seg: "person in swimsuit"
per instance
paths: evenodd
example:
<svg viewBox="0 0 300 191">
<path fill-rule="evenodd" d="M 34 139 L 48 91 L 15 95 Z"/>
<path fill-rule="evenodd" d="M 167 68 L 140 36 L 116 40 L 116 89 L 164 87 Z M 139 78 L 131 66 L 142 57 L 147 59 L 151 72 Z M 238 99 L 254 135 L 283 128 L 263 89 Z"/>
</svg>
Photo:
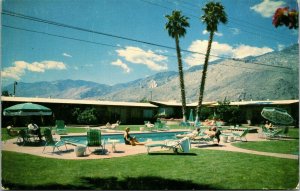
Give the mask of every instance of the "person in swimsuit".
<svg viewBox="0 0 300 191">
<path fill-rule="evenodd" d="M 140 145 L 144 145 L 144 143 L 140 143 L 135 137 L 133 137 L 129 134 L 130 128 L 127 127 L 125 130 L 124 137 L 124 141 L 126 145 L 133 145 L 131 146 Z"/>
</svg>

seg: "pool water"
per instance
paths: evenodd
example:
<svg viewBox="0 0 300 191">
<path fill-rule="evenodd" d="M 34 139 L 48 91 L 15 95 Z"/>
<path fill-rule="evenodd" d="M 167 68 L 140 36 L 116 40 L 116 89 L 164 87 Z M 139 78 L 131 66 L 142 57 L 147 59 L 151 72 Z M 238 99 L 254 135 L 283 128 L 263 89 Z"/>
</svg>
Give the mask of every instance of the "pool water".
<svg viewBox="0 0 300 191">
<path fill-rule="evenodd" d="M 150 140 L 151 138 L 151 141 L 160 141 L 168 139 L 177 139 L 175 135 L 187 133 L 187 131 L 177 131 L 175 132 L 161 132 L 141 133 L 132 133 L 129 135 L 134 136 L 135 136 L 139 142 L 145 142 Z M 83 135 L 79 136 L 61 136 L 61 140 L 66 141 L 68 141 L 79 144 L 86 144 L 87 138 L 87 136 L 86 135 Z M 119 140 L 120 143 L 124 143 L 124 141 L 123 134 L 108 134 L 103 135 L 102 133 L 102 140 L 104 140 L 106 141 L 110 139 L 115 139 Z"/>
</svg>

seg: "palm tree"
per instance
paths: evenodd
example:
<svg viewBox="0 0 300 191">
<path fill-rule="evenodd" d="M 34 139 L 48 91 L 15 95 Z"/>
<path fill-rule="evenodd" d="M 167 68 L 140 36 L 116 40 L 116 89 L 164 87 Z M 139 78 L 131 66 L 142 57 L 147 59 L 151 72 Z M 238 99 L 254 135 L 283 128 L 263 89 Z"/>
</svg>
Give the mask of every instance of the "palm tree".
<svg viewBox="0 0 300 191">
<path fill-rule="evenodd" d="M 185 94 L 184 77 L 182 65 L 182 61 L 181 52 L 179 44 L 179 39 L 180 37 L 184 37 L 186 33 L 186 31 L 185 27 L 189 27 L 188 18 L 189 20 L 189 18 L 182 15 L 180 11 L 174 11 L 173 10 L 172 15 L 168 15 L 164 16 L 168 19 L 168 21 L 165 25 L 165 27 L 168 31 L 169 36 L 170 36 L 175 39 L 177 55 L 178 64 L 179 78 L 181 92 L 182 108 L 183 120 L 185 123 L 186 119 L 186 101 Z"/>
<path fill-rule="evenodd" d="M 203 68 L 202 75 L 201 83 L 199 89 L 199 97 L 198 104 L 196 110 L 197 114 L 196 117 L 196 121 L 198 121 L 201 112 L 203 97 L 205 85 L 206 76 L 207 72 L 208 64 L 211 48 L 212 43 L 214 35 L 214 32 L 218 31 L 218 25 L 220 22 L 224 24 L 228 23 L 227 22 L 227 16 L 224 10 L 224 8 L 222 4 L 218 2 L 210 2 L 205 5 L 205 7 L 201 9 L 204 11 L 204 15 L 201 18 L 202 22 L 206 24 L 206 29 L 209 33 L 209 40 Z"/>
</svg>

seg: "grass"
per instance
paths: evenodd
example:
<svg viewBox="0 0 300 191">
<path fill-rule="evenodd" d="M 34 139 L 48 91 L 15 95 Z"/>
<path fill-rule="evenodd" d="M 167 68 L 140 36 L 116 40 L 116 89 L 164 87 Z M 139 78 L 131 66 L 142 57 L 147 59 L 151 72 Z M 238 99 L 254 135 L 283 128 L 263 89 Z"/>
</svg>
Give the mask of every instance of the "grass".
<svg viewBox="0 0 300 191">
<path fill-rule="evenodd" d="M 209 190 L 218 189 L 292 189 L 296 187 L 299 179 L 298 160 L 286 159 L 240 153 L 221 151 L 198 149 L 192 149 L 190 154 L 174 154 L 167 151 L 163 152 L 154 153 L 150 155 L 142 154 L 118 158 L 91 160 L 66 160 L 46 158 L 24 154 L 5 151 L 2 151 L 2 183 L 5 188 L 14 189 L 48 189 L 77 189 L 134 190 L 161 190 L 165 189 L 180 190 L 203 189 Z"/>
<path fill-rule="evenodd" d="M 292 154 L 299 154 L 299 141 L 297 140 L 284 141 L 282 140 L 271 140 L 273 141 L 261 142 L 242 142 L 234 143 L 233 145 L 240 148 L 258 151 L 275 153 Z"/>
</svg>

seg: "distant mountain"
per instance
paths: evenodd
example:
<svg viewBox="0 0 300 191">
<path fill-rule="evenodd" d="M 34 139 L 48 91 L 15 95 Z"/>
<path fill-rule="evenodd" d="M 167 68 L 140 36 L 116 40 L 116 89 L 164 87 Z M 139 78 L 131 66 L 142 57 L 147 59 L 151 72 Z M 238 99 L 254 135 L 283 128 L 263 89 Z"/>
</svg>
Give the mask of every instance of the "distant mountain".
<svg viewBox="0 0 300 191">
<path fill-rule="evenodd" d="M 228 60 L 222 60 L 211 62 L 208 69 L 205 89 L 204 100 L 209 101 L 223 100 L 225 97 L 231 101 L 239 100 L 294 99 L 299 99 L 299 85 L 299 46 L 297 44 L 280 51 L 271 52 L 257 57 L 249 57 L 245 58 L 240 61 Z M 159 100 L 161 101 L 174 100 L 180 101 L 180 94 L 178 73 L 173 71 L 163 72 L 144 78 L 139 79 L 126 83 L 122 83 L 111 86 L 97 83 L 80 80 L 61 80 L 52 82 L 18 83 L 16 96 L 33 97 L 46 97 L 76 99 L 97 99 L 119 101 L 138 101 L 146 99 Z M 195 102 L 198 98 L 199 88 L 202 72 L 202 66 L 195 66 L 186 70 L 184 74 L 187 100 L 189 102 Z M 12 84 L 1 89 L 12 92 Z"/>
</svg>

